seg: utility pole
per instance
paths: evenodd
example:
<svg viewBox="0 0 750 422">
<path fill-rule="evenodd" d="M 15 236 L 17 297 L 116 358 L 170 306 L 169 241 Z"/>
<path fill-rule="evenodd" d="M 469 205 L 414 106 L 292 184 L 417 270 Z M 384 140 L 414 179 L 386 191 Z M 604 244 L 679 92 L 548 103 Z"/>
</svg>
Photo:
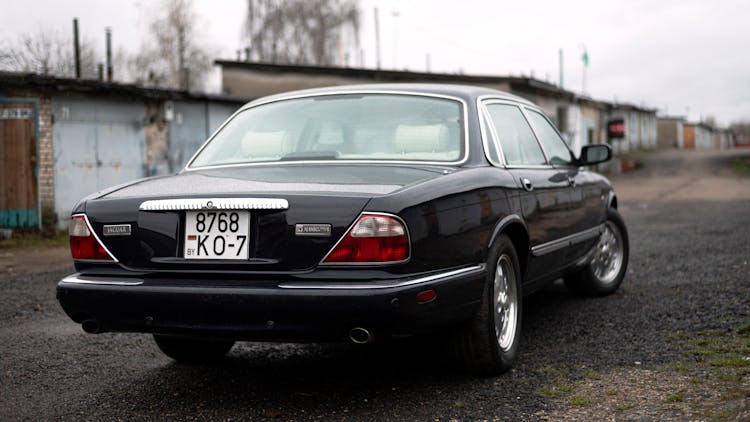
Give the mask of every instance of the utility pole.
<svg viewBox="0 0 750 422">
<path fill-rule="evenodd" d="M 110 27 L 105 28 L 106 40 L 106 61 L 107 81 L 111 83 L 113 78 L 112 53 L 112 32 Z"/>
<path fill-rule="evenodd" d="M 378 70 L 381 68 L 380 45 L 380 40 L 379 17 L 379 11 L 377 7 L 375 7 L 374 10 L 375 33 L 376 51 L 376 67 Z"/>
<path fill-rule="evenodd" d="M 80 80 L 81 76 L 80 53 L 79 32 L 78 23 L 78 19 L 74 17 L 73 21 L 74 43 L 74 49 L 75 71 L 75 78 Z"/>
<path fill-rule="evenodd" d="M 392 15 L 394 19 L 394 25 L 393 48 L 393 68 L 398 70 L 398 41 L 399 43 L 398 34 L 398 18 L 400 15 L 399 11 L 395 9 L 392 10 Z"/>
<path fill-rule="evenodd" d="M 563 50 L 561 47 L 559 50 L 559 85 L 561 89 L 564 89 L 564 79 L 563 62 L 564 64 L 563 55 Z"/>
<path fill-rule="evenodd" d="M 430 53 L 426 53 L 426 72 L 429 73 L 431 69 L 431 57 Z"/>
</svg>

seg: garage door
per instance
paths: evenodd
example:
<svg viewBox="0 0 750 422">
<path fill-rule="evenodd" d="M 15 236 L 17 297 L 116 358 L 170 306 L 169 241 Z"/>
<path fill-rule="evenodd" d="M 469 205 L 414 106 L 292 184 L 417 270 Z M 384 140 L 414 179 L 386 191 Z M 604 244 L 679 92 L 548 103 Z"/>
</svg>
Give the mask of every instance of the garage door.
<svg viewBox="0 0 750 422">
<path fill-rule="evenodd" d="M 38 187 L 37 180 L 37 109 L 35 100 L 19 99 L 8 99 L 0 98 L 0 228 L 32 228 L 39 227 Z"/>
<path fill-rule="evenodd" d="M 144 177 L 145 137 L 143 129 L 144 104 L 136 102 L 124 102 L 69 98 L 53 98 L 52 105 L 54 119 L 53 128 L 53 137 L 55 157 L 55 208 L 60 228 L 66 228 L 72 207 L 82 198 L 99 190 L 118 184 Z"/>
</svg>

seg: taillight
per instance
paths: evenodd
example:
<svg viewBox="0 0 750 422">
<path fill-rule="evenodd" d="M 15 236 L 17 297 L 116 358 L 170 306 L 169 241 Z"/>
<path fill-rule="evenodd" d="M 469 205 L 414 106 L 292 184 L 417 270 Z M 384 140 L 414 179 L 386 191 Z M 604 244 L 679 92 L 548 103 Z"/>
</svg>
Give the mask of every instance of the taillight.
<svg viewBox="0 0 750 422">
<path fill-rule="evenodd" d="M 409 240 L 406 227 L 400 220 L 392 216 L 376 214 L 362 214 L 356 222 L 322 262 L 326 264 L 390 263 L 404 261 L 409 258 Z"/>
<path fill-rule="evenodd" d="M 71 252 L 73 259 L 80 260 L 100 260 L 113 261 L 113 258 L 99 241 L 91 228 L 85 215 L 76 215 L 72 217 L 69 228 L 69 235 Z"/>
</svg>

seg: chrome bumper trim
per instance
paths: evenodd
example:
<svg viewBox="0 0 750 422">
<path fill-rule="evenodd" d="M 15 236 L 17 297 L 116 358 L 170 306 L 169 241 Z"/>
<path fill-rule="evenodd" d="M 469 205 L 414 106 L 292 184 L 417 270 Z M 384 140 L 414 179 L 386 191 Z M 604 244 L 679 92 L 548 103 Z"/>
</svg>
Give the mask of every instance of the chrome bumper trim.
<svg viewBox="0 0 750 422">
<path fill-rule="evenodd" d="M 414 279 L 391 282 L 384 282 L 334 283 L 308 283 L 304 282 L 286 283 L 279 284 L 278 287 L 284 289 L 293 289 L 338 290 L 377 289 L 384 289 L 413 286 L 455 276 L 463 275 L 475 272 L 485 271 L 485 265 L 474 266 L 455 270 Z"/>
<path fill-rule="evenodd" d="M 61 283 L 77 284 L 100 285 L 128 286 L 143 285 L 143 279 L 134 279 L 128 280 L 118 277 L 95 276 L 95 277 L 83 276 L 79 274 L 73 274 L 62 278 Z"/>
</svg>

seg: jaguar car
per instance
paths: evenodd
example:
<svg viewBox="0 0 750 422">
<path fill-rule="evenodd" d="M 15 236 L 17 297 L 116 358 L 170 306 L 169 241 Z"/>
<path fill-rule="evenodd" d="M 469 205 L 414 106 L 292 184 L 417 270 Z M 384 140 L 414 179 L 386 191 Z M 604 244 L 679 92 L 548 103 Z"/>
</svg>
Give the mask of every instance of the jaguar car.
<svg viewBox="0 0 750 422">
<path fill-rule="evenodd" d="M 242 106 L 201 147 L 178 174 L 139 180 L 95 193 L 75 205 L 69 225 L 71 251 L 76 271 L 57 283 L 57 298 L 68 316 L 88 333 L 135 332 L 152 334 L 161 351 L 178 362 L 199 363 L 222 358 L 237 341 L 351 342 L 361 344 L 407 336 L 440 335 L 468 370 L 488 375 L 506 372 L 518 358 L 523 298 L 560 278 L 575 293 L 593 296 L 616 292 L 625 277 L 629 251 L 627 229 L 617 210 L 617 198 L 607 178 L 586 168 L 612 159 L 607 144 L 586 145 L 576 157 L 542 109 L 525 99 L 491 89 L 467 86 L 420 84 L 378 84 L 305 90 L 262 98 Z"/>
</svg>

